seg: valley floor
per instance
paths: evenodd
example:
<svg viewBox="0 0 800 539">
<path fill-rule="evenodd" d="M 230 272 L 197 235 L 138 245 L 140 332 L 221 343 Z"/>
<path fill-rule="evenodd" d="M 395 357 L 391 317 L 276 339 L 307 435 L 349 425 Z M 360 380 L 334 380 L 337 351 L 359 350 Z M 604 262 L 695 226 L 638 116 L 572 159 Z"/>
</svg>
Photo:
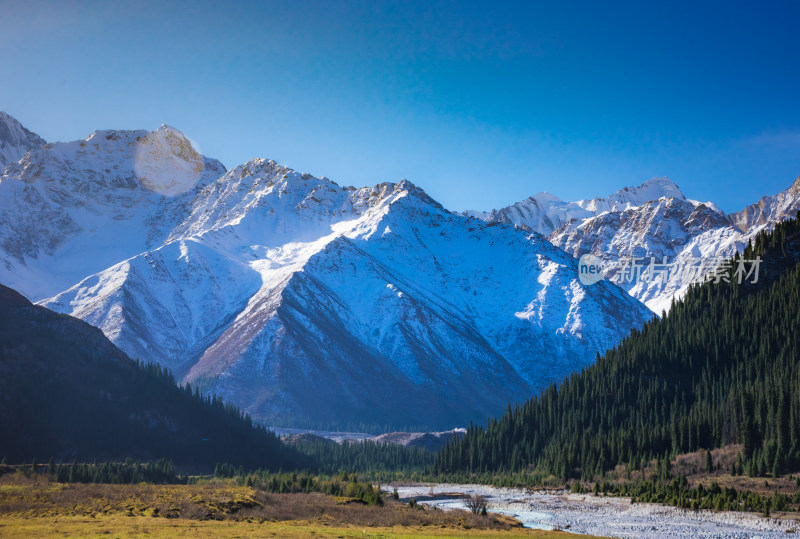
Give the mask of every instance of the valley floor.
<svg viewBox="0 0 800 539">
<path fill-rule="evenodd" d="M 4 477 L 0 487 L 0 537 L 25 538 L 52 537 L 299 537 L 470 537 L 503 538 L 530 537 L 555 538 L 569 535 L 562 532 L 525 529 L 515 519 L 502 515 L 477 516 L 465 511 L 443 511 L 429 507 L 413 508 L 388 498 L 383 506 L 366 506 L 349 499 L 317 494 L 272 494 L 228 484 L 192 485 L 132 485 L 33 483 L 22 480 L 13 482 Z"/>
<path fill-rule="evenodd" d="M 278 537 L 282 538 L 331 537 L 387 538 L 418 539 L 447 537 L 492 538 L 533 538 L 556 539 L 572 536 L 563 532 L 530 530 L 523 528 L 511 530 L 491 530 L 442 528 L 419 526 L 365 527 L 342 524 L 326 524 L 298 521 L 256 523 L 244 521 L 190 521 L 182 519 L 169 519 L 154 517 L 137 517 L 132 519 L 118 516 L 93 518 L 89 517 L 64 517 L 54 522 L 44 518 L 23 519 L 0 516 L 0 537 L 27 539 L 49 538 L 57 536 L 64 537 L 100 538 L 115 537 L 135 538 L 156 537 L 160 538 L 181 537 L 245 538 L 254 537 Z"/>
</svg>

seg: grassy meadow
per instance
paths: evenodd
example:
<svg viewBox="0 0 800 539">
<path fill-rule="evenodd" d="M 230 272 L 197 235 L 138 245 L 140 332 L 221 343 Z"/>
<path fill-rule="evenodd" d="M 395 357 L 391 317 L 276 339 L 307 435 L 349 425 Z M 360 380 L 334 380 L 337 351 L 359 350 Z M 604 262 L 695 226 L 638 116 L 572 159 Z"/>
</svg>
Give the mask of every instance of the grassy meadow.
<svg viewBox="0 0 800 539">
<path fill-rule="evenodd" d="M 418 506 L 414 508 L 389 498 L 380 506 L 367 506 L 359 500 L 316 493 L 273 494 L 223 481 L 192 485 L 152 485 L 69 484 L 49 482 L 45 476 L 26 477 L 18 473 L 0 477 L 0 537 L 38 538 L 51 537 L 389 537 L 411 538 L 440 537 L 540 537 L 545 538 L 564 537 L 570 534 L 524 529 L 514 518 L 493 514 L 482 516 L 463 511 L 444 511 Z"/>
</svg>

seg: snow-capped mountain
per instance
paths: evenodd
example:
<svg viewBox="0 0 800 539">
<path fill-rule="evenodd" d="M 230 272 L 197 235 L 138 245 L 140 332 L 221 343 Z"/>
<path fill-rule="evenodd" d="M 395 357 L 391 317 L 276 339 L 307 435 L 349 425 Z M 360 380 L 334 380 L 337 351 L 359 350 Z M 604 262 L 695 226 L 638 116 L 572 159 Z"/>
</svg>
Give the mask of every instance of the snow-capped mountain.
<svg viewBox="0 0 800 539">
<path fill-rule="evenodd" d="M 547 237 L 554 231 L 572 220 L 582 220 L 594 214 L 591 210 L 584 208 L 580 202 L 565 202 L 551 194 L 543 192 L 500 210 L 493 210 L 487 213 L 483 212 L 470 211 L 464 212 L 465 215 L 474 216 L 488 222 L 513 224 L 539 233 Z"/>
<path fill-rule="evenodd" d="M 676 184 L 666 178 L 654 178 L 637 187 L 625 188 L 605 198 L 564 202 L 551 195 L 539 195 L 503 209 L 484 214 L 486 221 L 508 222 L 547 234 L 552 243 L 576 257 L 589 253 L 601 259 L 610 270 L 605 275 L 657 313 L 668 310 L 673 299 L 682 297 L 694 277 L 690 272 L 682 274 L 675 270 L 670 274 L 661 274 L 650 280 L 633 279 L 624 267 L 625 261 L 637 260 L 645 266 L 651 261 L 660 264 L 665 260 L 675 268 L 699 267 L 700 261 L 707 262 L 706 271 L 712 269 L 716 261 L 742 251 L 747 242 L 761 230 L 796 214 L 800 206 L 800 179 L 782 193 L 767 197 L 739 212 L 727 215 L 711 202 L 702 203 L 686 198 Z"/>
<path fill-rule="evenodd" d="M 689 281 L 662 277 L 649 282 L 627 283 L 618 272 L 598 284 L 581 284 L 576 257 L 589 252 L 609 263 L 628 257 L 666 257 L 673 261 L 728 256 L 741 249 L 753 234 L 798 210 L 799 183 L 736 214 L 725 215 L 712 204 L 690 200 L 666 177 L 601 198 L 566 203 L 545 192 L 500 211 L 451 213 L 408 180 L 361 188 L 343 187 L 326 178 L 304 174 L 259 158 L 228 171 L 218 162 L 200 155 L 179 131 L 164 125 L 155 131 L 98 131 L 83 140 L 42 145 L 8 165 L 0 179 L 0 281 L 55 310 L 79 317 L 98 327 L 130 356 L 170 366 L 181 380 L 218 394 L 270 424 L 360 424 L 449 426 L 503 411 L 509 401 L 519 400 L 586 365 L 653 315 L 642 302 L 658 313 L 685 290 Z"/>
<path fill-rule="evenodd" d="M 173 367 L 179 377 L 234 402 L 261 420 L 286 423 L 358 423 L 449 426 L 503 411 L 509 401 L 518 400 L 585 365 L 650 317 L 649 310 L 609 282 L 587 287 L 579 283 L 576 260 L 538 235 L 503 223 L 490 223 L 451 213 L 408 180 L 357 189 L 291 170 L 266 160 L 255 160 L 227 172 L 218 162 L 200 156 L 178 131 L 165 126 L 155 131 L 99 131 L 81 141 L 46 145 L 8 168 L 0 181 L 1 280 L 50 308 L 77 316 L 97 326 L 130 356 Z"/>
<path fill-rule="evenodd" d="M 672 264 L 685 249 L 694 249 L 693 240 L 707 232 L 733 228 L 729 218 L 703 204 L 696 205 L 683 198 L 671 197 L 661 197 L 638 206 L 629 207 L 621 211 L 608 211 L 579 222 L 573 221 L 554 232 L 550 238 L 553 244 L 578 257 L 588 252 L 598 257 L 611 267 L 606 276 L 653 309 L 668 309 L 668 305 L 663 305 L 664 300 L 670 302 L 675 291 L 661 286 L 653 288 L 648 281 L 636 279 L 626 279 L 621 268 L 616 264 L 623 260 L 637 259 L 645 266 L 652 258 L 660 264 L 665 260 Z M 718 256 L 732 255 L 729 252 Z"/>
<path fill-rule="evenodd" d="M 236 402 L 257 417 L 272 421 L 285 420 L 288 409 L 297 420 L 333 422 L 347 420 L 401 425 L 423 421 L 441 425 L 485 415 L 582 367 L 650 316 L 645 309 L 608 283 L 589 290 L 578 284 L 576 261 L 539 236 L 451 214 L 409 181 L 359 189 L 341 187 L 326 179 L 300 174 L 269 161 L 255 160 L 229 172 L 197 193 L 190 214 L 171 233 L 165 244 L 88 278 L 43 304 L 96 324 L 122 348 L 137 357 L 148 356 L 174 368 L 183 379 Z"/>
<path fill-rule="evenodd" d="M 730 217 L 737 229 L 745 233 L 771 226 L 776 222 L 795 217 L 800 208 L 800 175 L 789 188 L 776 195 L 763 197 L 758 203 L 748 206 L 741 211 L 731 214 Z"/>
<path fill-rule="evenodd" d="M 8 165 L 21 159 L 28 151 L 39 148 L 47 143 L 46 141 L 34 133 L 25 128 L 14 118 L 0 110 L 0 173 Z"/>
<path fill-rule="evenodd" d="M 10 164 L 0 179 L 0 282 L 23 292 L 31 299 L 39 300 L 62 291 L 87 276 L 162 244 L 173 227 L 182 221 L 189 209 L 194 192 L 226 171 L 218 161 L 201 157 L 182 134 L 166 125 L 155 131 L 96 131 L 83 140 L 66 143 L 51 143 L 31 151 L 17 162 Z"/>
<path fill-rule="evenodd" d="M 467 211 L 464 215 L 474 216 L 490 222 L 501 222 L 526 227 L 548 237 L 562 227 L 572 222 L 580 222 L 591 217 L 607 212 L 618 212 L 641 206 L 646 202 L 663 197 L 686 200 L 679 188 L 669 178 L 654 178 L 637 187 L 627 187 L 605 198 L 598 198 L 573 202 L 566 202 L 551 194 L 543 192 L 502 209 L 489 212 Z"/>
</svg>

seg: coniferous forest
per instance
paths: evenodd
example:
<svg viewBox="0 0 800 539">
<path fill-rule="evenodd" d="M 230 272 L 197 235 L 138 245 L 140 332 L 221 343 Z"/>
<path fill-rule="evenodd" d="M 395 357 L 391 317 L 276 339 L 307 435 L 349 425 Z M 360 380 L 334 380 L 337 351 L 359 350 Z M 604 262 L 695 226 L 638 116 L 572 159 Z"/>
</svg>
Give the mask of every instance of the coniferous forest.
<svg viewBox="0 0 800 539">
<path fill-rule="evenodd" d="M 13 290 L 0 286 L 0 411 L 0 459 L 9 463 L 44 463 L 53 457 L 60 467 L 51 473 L 68 482 L 136 482 L 140 480 L 177 481 L 174 471 L 152 475 L 168 463 L 196 472 L 211 472 L 220 462 L 241 470 L 308 470 L 334 474 L 344 469 L 350 472 L 417 472 L 432 464 L 433 454 L 423 449 L 371 442 L 338 444 L 322 438 L 293 445 L 282 443 L 277 436 L 232 405 L 188 385 L 178 387 L 172 374 L 162 366 L 133 361 L 108 341 L 100 331 L 79 320 L 33 305 Z"/>
<path fill-rule="evenodd" d="M 298 451 L 307 456 L 314 462 L 322 473 L 334 474 L 344 470 L 351 472 L 368 473 L 373 477 L 384 472 L 395 472 L 405 474 L 421 472 L 433 464 L 433 453 L 426 449 L 411 446 L 407 447 L 395 444 L 381 443 L 368 440 L 362 441 L 345 441 L 337 443 L 324 439 L 318 438 L 314 440 L 302 442 L 296 445 Z"/>
<path fill-rule="evenodd" d="M 745 260 L 761 259 L 758 281 L 737 283 L 734 275 L 740 256 L 729 261 L 721 281 L 696 285 L 661 318 L 655 318 L 588 367 L 482 427 L 471 425 L 463 439 L 452 438 L 440 452 L 368 442 L 339 444 L 313 437 L 290 445 L 283 442 L 234 407 L 188 386 L 177 387 L 171 373 L 161 367 L 131 361 L 97 330 L 80 321 L 33 305 L 10 289 L 1 288 L 0 335 L 0 386 L 5 401 L 0 402 L 1 454 L 11 462 L 35 462 L 29 469 L 40 470 L 50 456 L 49 473 L 64 482 L 171 482 L 187 480 L 176 475 L 174 464 L 223 477 L 235 476 L 243 484 L 267 484 L 275 492 L 330 491 L 324 479 L 305 480 L 319 474 L 355 473 L 380 481 L 396 479 L 426 480 L 459 479 L 499 481 L 554 476 L 578 489 L 619 465 L 642 471 L 655 460 L 660 482 L 597 484 L 594 489 L 641 499 L 701 508 L 770 510 L 800 502 L 777 492 L 772 498 L 712 486 L 705 490 L 669 473 L 671 456 L 705 450 L 711 468 L 709 449 L 734 447 L 737 452 L 733 473 L 754 476 L 776 476 L 800 471 L 800 313 L 800 216 L 758 235 L 740 257 Z M 303 475 L 273 473 L 280 470 L 305 470 Z M 348 476 L 342 486 L 359 481 Z"/>
<path fill-rule="evenodd" d="M 171 373 L 160 366 L 134 362 L 107 340 L 101 331 L 79 320 L 33 305 L 11 289 L 0 286 L 0 434 L 0 457 L 11 463 L 30 462 L 36 457 L 41 463 L 54 456 L 59 462 L 106 460 L 147 460 L 168 459 L 180 464 L 210 470 L 219 461 L 235 462 L 239 465 L 271 469 L 305 467 L 310 459 L 281 443 L 276 436 L 221 399 L 202 395 L 190 386 L 178 387 Z"/>
<path fill-rule="evenodd" d="M 647 461 L 679 453 L 741 444 L 734 472 L 760 476 L 800 471 L 800 331 L 800 215 L 777 225 L 772 233 L 761 232 L 742 254 L 744 260 L 762 259 L 758 282 L 738 284 L 732 276 L 739 259 L 737 255 L 727 273 L 728 279 L 696 285 L 660 319 L 653 319 L 592 365 L 490 422 L 484 427 L 471 425 L 464 439 L 452 441 L 436 457 L 435 468 L 439 474 L 467 473 L 471 474 L 532 471 L 564 478 L 588 479 L 623 463 L 639 468 Z"/>
</svg>

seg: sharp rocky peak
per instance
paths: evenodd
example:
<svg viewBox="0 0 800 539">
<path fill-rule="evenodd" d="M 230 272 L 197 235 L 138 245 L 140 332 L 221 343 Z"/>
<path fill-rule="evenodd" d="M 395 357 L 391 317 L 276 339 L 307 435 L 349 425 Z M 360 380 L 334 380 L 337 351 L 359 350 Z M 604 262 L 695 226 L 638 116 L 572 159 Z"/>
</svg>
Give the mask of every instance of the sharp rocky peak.
<svg viewBox="0 0 800 539">
<path fill-rule="evenodd" d="M 437 207 L 442 208 L 440 204 L 430 197 L 423 189 L 406 179 L 403 179 L 398 182 L 383 182 L 371 187 L 365 187 L 355 190 L 357 193 L 364 194 L 371 198 L 376 197 L 377 203 L 397 194 L 406 194 L 412 198 Z"/>
<path fill-rule="evenodd" d="M 643 182 L 639 187 L 628 187 L 621 190 L 618 192 L 636 192 L 640 193 L 644 192 L 649 193 L 660 194 L 659 198 L 665 196 L 679 198 L 685 198 L 677 184 L 667 177 L 655 177 Z"/>
<path fill-rule="evenodd" d="M 342 186 L 326 177 L 317 177 L 307 173 L 298 172 L 271 159 L 256 158 L 231 170 L 216 182 L 222 186 L 230 182 L 240 182 L 255 191 L 262 189 L 273 189 L 277 186 L 283 194 L 293 193 L 307 197 L 306 201 L 322 197 L 324 192 L 328 192 L 328 199 L 335 193 L 344 195 L 356 210 L 370 208 L 390 199 L 392 202 L 399 199 L 398 194 L 406 194 L 410 197 L 441 208 L 440 204 L 430 197 L 425 191 L 406 179 L 395 182 L 384 182 L 371 186 L 360 187 Z"/>
<path fill-rule="evenodd" d="M 789 189 L 789 193 L 791 196 L 798 197 L 800 194 L 800 176 L 798 176 Z"/>
<path fill-rule="evenodd" d="M 230 170 L 222 181 L 235 180 L 249 182 L 257 182 L 261 180 L 276 182 L 282 181 L 286 186 L 293 185 L 305 189 L 314 185 L 325 184 L 336 186 L 336 183 L 324 177 L 316 177 L 308 173 L 303 173 L 278 163 L 271 159 L 255 158 Z"/>
<path fill-rule="evenodd" d="M 655 177 L 637 186 L 626 187 L 604 198 L 597 198 L 589 200 L 579 201 L 578 204 L 589 210 L 598 212 L 607 211 L 617 211 L 640 206 L 648 202 L 664 198 L 674 198 L 682 200 L 686 199 L 678 186 L 667 177 Z"/>
<path fill-rule="evenodd" d="M 20 122 L 7 113 L 0 111 L 0 174 L 7 165 L 18 161 L 29 151 L 41 147 L 47 143 L 43 138 L 24 127 Z"/>
<path fill-rule="evenodd" d="M 778 221 L 793 217 L 800 211 L 800 175 L 786 190 L 774 195 L 762 197 L 757 203 L 749 205 L 739 212 L 729 214 L 729 218 L 733 221 L 738 229 L 743 232 L 758 230 L 765 227 L 772 227 Z"/>
</svg>

